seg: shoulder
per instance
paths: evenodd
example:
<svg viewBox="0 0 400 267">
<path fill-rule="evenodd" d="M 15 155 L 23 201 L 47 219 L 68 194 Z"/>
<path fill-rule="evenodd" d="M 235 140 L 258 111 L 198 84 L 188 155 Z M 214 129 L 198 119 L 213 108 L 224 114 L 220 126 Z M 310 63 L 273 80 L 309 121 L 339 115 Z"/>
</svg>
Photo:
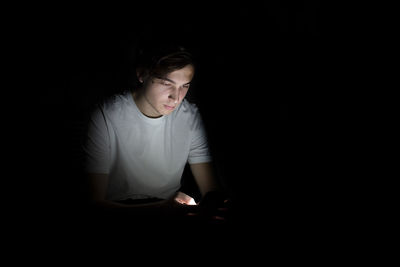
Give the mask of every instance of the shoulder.
<svg viewBox="0 0 400 267">
<path fill-rule="evenodd" d="M 99 104 L 99 108 L 106 114 L 120 113 L 121 112 L 125 110 L 131 106 L 130 100 L 129 102 L 129 97 L 131 97 L 130 91 L 127 90 L 117 94 L 110 96 L 105 99 L 100 103 Z"/>
<path fill-rule="evenodd" d="M 124 120 L 131 111 L 133 109 L 128 97 L 130 95 L 125 92 L 109 96 L 103 99 L 96 104 L 92 109 L 90 117 L 91 120 L 96 122 L 104 121 L 108 124 L 109 123 L 116 123 L 122 120 Z"/>
<path fill-rule="evenodd" d="M 174 116 L 177 121 L 183 122 L 186 126 L 193 130 L 193 129 L 198 128 L 201 123 L 201 116 L 200 111 L 198 107 L 195 103 L 192 103 L 185 99 L 184 99 L 177 110 L 175 116 Z"/>
<path fill-rule="evenodd" d="M 184 114 L 188 116 L 196 116 L 199 114 L 199 110 L 196 104 L 194 103 L 189 102 L 188 100 L 184 99 L 180 105 L 177 111 L 177 114 Z"/>
</svg>

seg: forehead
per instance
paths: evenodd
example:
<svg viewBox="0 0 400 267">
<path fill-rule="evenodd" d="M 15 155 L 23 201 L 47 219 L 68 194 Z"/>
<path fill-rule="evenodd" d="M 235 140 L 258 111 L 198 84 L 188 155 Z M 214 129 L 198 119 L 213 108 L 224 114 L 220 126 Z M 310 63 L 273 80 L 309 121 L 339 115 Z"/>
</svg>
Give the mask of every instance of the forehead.
<svg viewBox="0 0 400 267">
<path fill-rule="evenodd" d="M 178 83 L 187 83 L 191 81 L 194 75 L 194 68 L 192 65 L 188 65 L 183 68 L 170 72 L 159 78 L 164 78 L 172 81 Z"/>
</svg>

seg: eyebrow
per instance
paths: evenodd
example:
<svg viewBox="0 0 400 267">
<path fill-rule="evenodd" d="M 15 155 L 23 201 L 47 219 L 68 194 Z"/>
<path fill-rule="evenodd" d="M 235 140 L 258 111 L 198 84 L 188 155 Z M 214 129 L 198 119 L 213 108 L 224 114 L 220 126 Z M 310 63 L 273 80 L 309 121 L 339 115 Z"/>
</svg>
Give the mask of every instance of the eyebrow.
<svg viewBox="0 0 400 267">
<path fill-rule="evenodd" d="M 174 84 L 176 84 L 176 82 L 168 78 L 164 77 L 155 77 L 157 78 L 168 81 Z M 190 84 L 192 82 L 187 82 L 189 83 L 185 83 L 184 85 Z"/>
</svg>

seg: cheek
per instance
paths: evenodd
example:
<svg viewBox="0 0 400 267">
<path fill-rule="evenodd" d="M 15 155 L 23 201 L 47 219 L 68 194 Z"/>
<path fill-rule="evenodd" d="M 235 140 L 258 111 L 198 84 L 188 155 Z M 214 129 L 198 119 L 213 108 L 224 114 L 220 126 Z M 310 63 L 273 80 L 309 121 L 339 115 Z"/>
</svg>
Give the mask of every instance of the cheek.
<svg viewBox="0 0 400 267">
<path fill-rule="evenodd" d="M 180 93 L 180 98 L 179 98 L 182 102 L 183 99 L 186 95 L 188 91 L 188 89 L 184 89 L 186 90 L 182 90 Z"/>
<path fill-rule="evenodd" d="M 151 88 L 150 89 L 148 92 L 148 96 L 152 99 L 152 101 L 156 102 L 160 102 L 161 101 L 168 96 L 168 95 L 159 88 L 155 87 Z"/>
</svg>

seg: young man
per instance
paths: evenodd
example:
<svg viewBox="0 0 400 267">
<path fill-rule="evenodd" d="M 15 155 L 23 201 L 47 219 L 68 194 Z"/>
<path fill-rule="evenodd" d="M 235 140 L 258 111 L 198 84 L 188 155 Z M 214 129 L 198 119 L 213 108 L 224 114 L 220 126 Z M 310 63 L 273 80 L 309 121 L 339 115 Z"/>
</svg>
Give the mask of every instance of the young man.
<svg viewBox="0 0 400 267">
<path fill-rule="evenodd" d="M 202 205 L 197 205 L 192 197 L 179 191 L 181 179 L 186 163 L 189 163 L 191 171 L 202 196 L 202 203 L 211 203 L 210 199 L 215 199 L 215 192 L 219 191 L 218 183 L 214 174 L 205 131 L 200 114 L 196 106 L 184 100 L 195 72 L 195 66 L 191 54 L 183 48 L 175 46 L 167 46 L 146 51 L 139 54 L 136 71 L 139 84 L 134 90 L 115 95 L 100 105 L 92 114 L 89 124 L 88 133 L 84 148 L 86 156 L 85 170 L 89 180 L 91 200 L 96 206 L 108 210 L 124 210 L 136 214 L 159 215 L 163 217 L 188 216 L 198 213 Z"/>
</svg>

